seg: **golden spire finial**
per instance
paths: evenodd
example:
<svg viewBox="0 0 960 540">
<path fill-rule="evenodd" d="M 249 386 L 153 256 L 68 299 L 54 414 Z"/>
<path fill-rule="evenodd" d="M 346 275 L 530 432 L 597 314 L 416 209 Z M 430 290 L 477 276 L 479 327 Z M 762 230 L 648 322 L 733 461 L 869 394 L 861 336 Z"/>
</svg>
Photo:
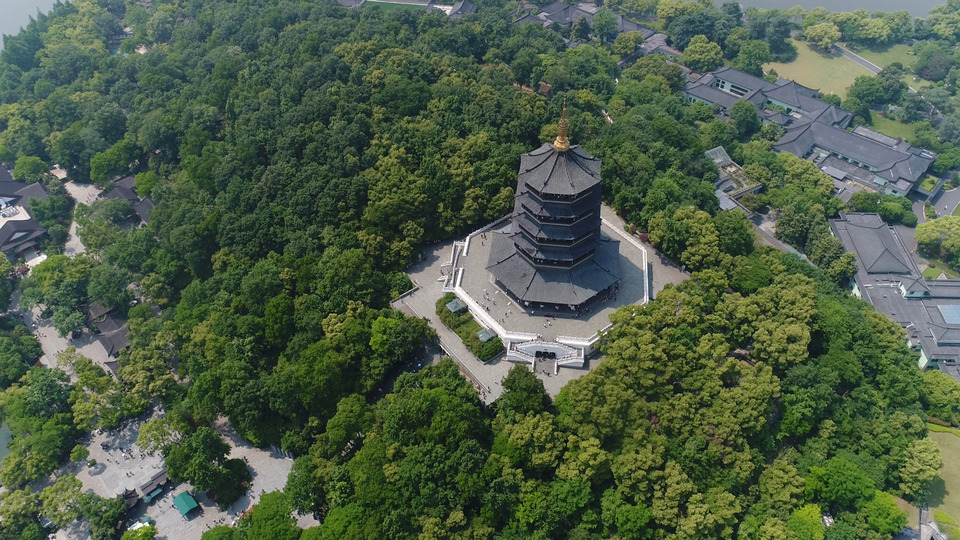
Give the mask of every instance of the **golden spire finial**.
<svg viewBox="0 0 960 540">
<path fill-rule="evenodd" d="M 554 142 L 554 146 L 557 151 L 562 152 L 569 150 L 570 146 L 568 138 L 568 127 L 566 115 L 566 95 L 564 95 L 563 107 L 561 117 L 559 124 L 558 134 Z"/>
</svg>

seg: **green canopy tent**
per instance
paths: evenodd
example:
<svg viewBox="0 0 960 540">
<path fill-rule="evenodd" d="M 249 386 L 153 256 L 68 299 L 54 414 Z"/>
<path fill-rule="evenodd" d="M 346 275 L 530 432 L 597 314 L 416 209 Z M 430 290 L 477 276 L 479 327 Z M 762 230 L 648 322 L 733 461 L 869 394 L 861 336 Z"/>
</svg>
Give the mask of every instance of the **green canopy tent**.
<svg viewBox="0 0 960 540">
<path fill-rule="evenodd" d="M 182 516 L 185 516 L 199 506 L 193 496 L 188 492 L 184 492 L 173 498 L 173 503 Z"/>
</svg>

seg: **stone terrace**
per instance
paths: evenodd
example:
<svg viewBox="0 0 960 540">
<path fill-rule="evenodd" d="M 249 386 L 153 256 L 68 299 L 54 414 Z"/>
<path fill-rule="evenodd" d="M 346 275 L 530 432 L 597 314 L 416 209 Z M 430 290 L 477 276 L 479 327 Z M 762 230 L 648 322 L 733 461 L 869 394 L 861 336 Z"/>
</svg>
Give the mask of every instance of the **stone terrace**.
<svg viewBox="0 0 960 540">
<path fill-rule="evenodd" d="M 645 292 L 649 286 L 647 272 L 644 267 L 645 257 L 642 248 L 633 244 L 604 222 L 602 233 L 605 238 L 619 241 L 621 284 L 615 297 L 599 300 L 585 308 L 579 317 L 569 310 L 549 308 L 541 309 L 537 306 L 518 306 L 513 298 L 494 284 L 490 273 L 486 270 L 491 244 L 491 235 L 484 239 L 478 232 L 471 236 L 467 249 L 458 259 L 458 266 L 463 269 L 463 277 L 460 283 L 461 288 L 490 315 L 490 320 L 480 321 L 485 326 L 499 325 L 508 332 L 535 334 L 541 335 L 543 341 L 552 341 L 561 336 L 589 338 L 609 324 L 609 316 L 621 306 L 645 303 Z M 507 221 L 489 232 L 509 230 L 510 225 Z"/>
</svg>

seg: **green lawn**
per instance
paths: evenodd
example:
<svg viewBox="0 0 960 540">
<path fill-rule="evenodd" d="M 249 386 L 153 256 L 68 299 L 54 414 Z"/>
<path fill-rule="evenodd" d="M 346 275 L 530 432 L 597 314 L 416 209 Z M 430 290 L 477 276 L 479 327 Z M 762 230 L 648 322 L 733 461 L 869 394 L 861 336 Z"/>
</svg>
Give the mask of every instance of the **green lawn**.
<svg viewBox="0 0 960 540">
<path fill-rule="evenodd" d="M 941 270 L 935 267 L 929 267 L 923 270 L 922 274 L 924 278 L 933 280 L 934 279 L 938 279 L 941 274 Z"/>
<path fill-rule="evenodd" d="M 868 47 L 848 45 L 848 49 L 882 68 L 896 62 L 901 63 L 908 72 L 902 77 L 902 81 L 912 88 L 918 90 L 935 85 L 930 81 L 924 80 L 909 72 L 916 58 L 912 51 L 912 47 L 904 44 Z"/>
<path fill-rule="evenodd" d="M 938 182 L 938 178 L 927 175 L 924 179 L 920 184 L 919 188 L 924 190 L 929 191 L 933 190 L 936 186 Z"/>
<path fill-rule="evenodd" d="M 947 278 L 954 279 L 960 279 L 960 275 L 954 270 L 949 267 L 941 261 L 937 260 L 925 259 L 928 264 L 933 266 L 946 274 Z"/>
<path fill-rule="evenodd" d="M 901 63 L 905 68 L 909 68 L 917 57 L 912 54 L 912 47 L 904 44 L 891 45 L 868 47 L 858 47 L 848 46 L 847 48 L 871 62 L 883 68 L 895 62 Z"/>
<path fill-rule="evenodd" d="M 906 139 L 912 139 L 915 135 L 915 126 L 912 124 L 905 124 L 895 119 L 873 113 L 873 124 L 870 128 L 892 137 Z"/>
<path fill-rule="evenodd" d="M 867 69 L 837 54 L 824 53 L 812 48 L 805 42 L 794 42 L 798 50 L 798 56 L 796 60 L 787 64 L 779 63 L 769 63 L 764 66 L 765 72 L 774 69 L 780 77 L 794 80 L 802 85 L 820 90 L 822 94 L 835 93 L 845 100 L 846 94 L 846 88 L 850 86 L 858 75 L 872 75 Z"/>
<path fill-rule="evenodd" d="M 928 500 L 930 507 L 952 516 L 960 516 L 960 468 L 954 466 L 960 458 L 960 437 L 952 433 L 936 432 L 931 431 L 927 436 L 936 443 L 941 452 L 943 460 L 946 465 L 940 470 L 940 478 L 934 481 Z"/>
<path fill-rule="evenodd" d="M 372 0 L 368 0 L 363 4 L 373 6 L 387 13 L 400 10 L 419 11 L 425 11 L 425 6 L 421 4 L 408 4 L 388 2 L 383 2 Z"/>
</svg>

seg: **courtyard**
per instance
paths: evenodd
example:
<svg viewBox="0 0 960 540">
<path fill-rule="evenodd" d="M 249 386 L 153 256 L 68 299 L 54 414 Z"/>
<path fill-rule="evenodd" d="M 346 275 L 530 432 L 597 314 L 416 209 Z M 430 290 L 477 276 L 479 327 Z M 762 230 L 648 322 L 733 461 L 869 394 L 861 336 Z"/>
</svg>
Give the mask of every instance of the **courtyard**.
<svg viewBox="0 0 960 540">
<path fill-rule="evenodd" d="M 473 244 L 461 259 L 470 262 L 476 279 L 469 283 L 465 273 L 463 287 L 473 287 L 483 299 L 483 288 L 487 289 L 490 320 L 518 321 L 525 333 L 540 334 L 545 341 L 560 336 L 590 336 L 609 324 L 609 315 L 621 306 L 639 302 L 643 298 L 644 280 L 651 299 L 668 284 L 678 284 L 690 275 L 661 255 L 649 244 L 623 233 L 625 224 L 609 207 L 603 206 L 600 211 L 604 221 L 603 234 L 620 242 L 622 280 L 616 299 L 605 300 L 578 318 L 558 317 L 556 313 L 541 312 L 525 313 L 489 281 L 483 250 L 489 243 Z M 470 353 L 456 335 L 442 324 L 435 313 L 435 302 L 443 296 L 445 283 L 450 273 L 454 240 L 427 246 L 422 260 L 407 268 L 407 275 L 415 285 L 414 289 L 394 301 L 393 307 L 413 316 L 426 318 L 437 332 L 439 343 L 445 353 L 456 361 L 465 377 L 476 387 L 483 403 L 492 403 L 502 392 L 501 382 L 514 364 L 502 356 L 484 364 Z M 587 373 L 602 360 L 602 356 L 587 357 L 584 368 L 563 367 L 554 374 L 554 366 L 549 362 L 539 362 L 534 370 L 551 396 L 556 396 L 566 383 Z M 646 269 L 643 268 L 643 256 L 637 245 L 646 250 Z"/>
</svg>

